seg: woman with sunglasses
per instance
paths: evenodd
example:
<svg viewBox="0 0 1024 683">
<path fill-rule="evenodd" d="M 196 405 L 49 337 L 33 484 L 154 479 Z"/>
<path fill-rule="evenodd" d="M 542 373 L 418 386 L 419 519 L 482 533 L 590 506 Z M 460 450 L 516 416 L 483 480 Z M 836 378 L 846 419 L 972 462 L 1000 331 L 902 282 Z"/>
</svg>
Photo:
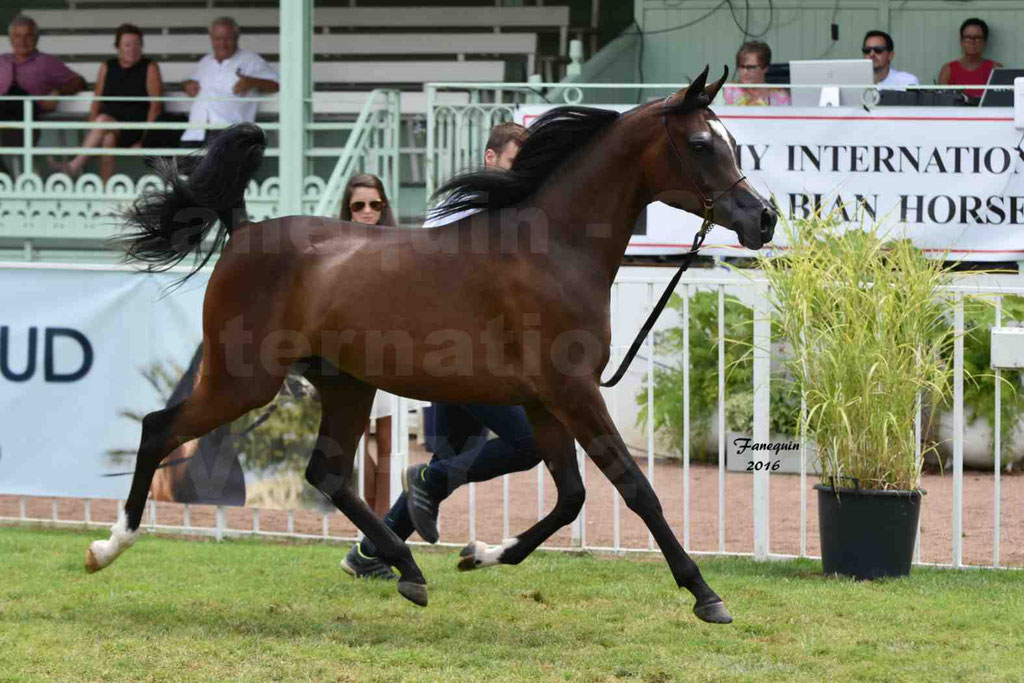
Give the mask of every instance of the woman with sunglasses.
<svg viewBox="0 0 1024 683">
<path fill-rule="evenodd" d="M 379 517 L 384 517 L 390 506 L 390 485 L 391 425 L 392 395 L 379 389 L 375 395 L 370 417 L 375 423 L 376 464 L 368 457 L 364 457 L 364 495 L 367 503 Z M 373 174 L 357 174 L 348 181 L 342 197 L 340 219 L 353 222 L 381 226 L 397 226 L 396 221 L 392 212 L 381 180 Z M 366 428 L 367 438 L 369 434 L 369 423 Z"/>
<path fill-rule="evenodd" d="M 736 55 L 736 68 L 740 84 L 764 84 L 772 54 L 771 49 L 766 43 L 759 41 L 750 41 L 742 44 Z M 789 91 L 784 88 L 740 88 L 727 85 L 724 90 L 724 100 L 726 104 L 740 106 L 755 105 L 787 106 L 791 104 Z"/>
<path fill-rule="evenodd" d="M 960 85 L 987 85 L 992 69 L 1003 67 L 1001 63 L 984 58 L 983 54 L 986 47 L 989 34 L 989 28 L 986 22 L 978 18 L 970 18 L 961 23 L 960 32 L 961 58 L 943 65 L 938 78 L 939 84 Z M 976 89 L 963 90 L 966 96 L 976 101 L 985 91 Z"/>
</svg>

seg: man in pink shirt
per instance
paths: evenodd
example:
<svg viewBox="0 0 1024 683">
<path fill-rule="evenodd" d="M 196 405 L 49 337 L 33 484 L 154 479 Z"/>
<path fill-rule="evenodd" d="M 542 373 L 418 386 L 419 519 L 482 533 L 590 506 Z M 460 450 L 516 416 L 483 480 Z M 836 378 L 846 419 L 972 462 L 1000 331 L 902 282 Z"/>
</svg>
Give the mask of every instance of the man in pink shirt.
<svg viewBox="0 0 1024 683">
<path fill-rule="evenodd" d="M 23 14 L 13 19 L 9 26 L 9 36 L 12 52 L 0 55 L 0 94 L 12 96 L 25 95 L 72 95 L 87 87 L 84 78 L 69 68 L 56 57 L 36 50 L 38 39 L 38 29 L 34 20 Z M 0 120 L 20 120 L 23 115 L 22 102 L 14 100 L 0 101 Z M 0 139 L 5 146 L 21 146 L 22 133 L 21 129 L 8 129 L 0 133 Z M 36 101 L 35 113 L 52 112 L 57 108 L 58 101 L 53 100 Z"/>
</svg>

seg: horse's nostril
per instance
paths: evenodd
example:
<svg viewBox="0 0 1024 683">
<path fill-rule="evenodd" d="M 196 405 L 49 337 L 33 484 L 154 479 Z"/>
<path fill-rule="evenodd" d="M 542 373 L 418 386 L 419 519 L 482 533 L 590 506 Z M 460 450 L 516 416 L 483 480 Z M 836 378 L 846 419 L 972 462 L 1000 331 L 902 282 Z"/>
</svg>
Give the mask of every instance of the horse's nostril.
<svg viewBox="0 0 1024 683">
<path fill-rule="evenodd" d="M 763 240 L 766 242 L 771 240 L 777 220 L 777 214 L 772 208 L 766 208 L 762 210 L 761 217 L 761 232 Z"/>
</svg>

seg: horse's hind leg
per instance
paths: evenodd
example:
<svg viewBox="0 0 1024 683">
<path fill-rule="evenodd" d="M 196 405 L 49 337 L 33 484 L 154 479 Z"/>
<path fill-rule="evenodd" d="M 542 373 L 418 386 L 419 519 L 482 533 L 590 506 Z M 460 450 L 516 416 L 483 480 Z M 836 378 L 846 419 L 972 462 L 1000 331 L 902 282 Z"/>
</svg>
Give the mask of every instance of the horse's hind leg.
<svg viewBox="0 0 1024 683">
<path fill-rule="evenodd" d="M 154 474 L 162 459 L 183 444 L 243 415 L 250 410 L 265 404 L 272 400 L 280 386 L 282 380 L 256 370 L 256 376 L 236 378 L 223 366 L 219 355 L 206 353 L 211 362 L 192 395 L 180 404 L 147 414 L 142 421 L 142 433 L 131 487 L 125 506 L 125 515 L 112 527 L 110 540 L 93 542 L 86 553 L 85 568 L 92 573 L 109 565 L 125 550 L 134 544 Z"/>
<path fill-rule="evenodd" d="M 473 542 L 466 546 L 460 554 L 459 569 L 464 571 L 500 564 L 518 564 L 559 529 L 576 519 L 585 500 L 585 491 L 577 464 L 573 439 L 564 425 L 546 409 L 538 404 L 525 406 L 534 435 L 544 461 L 555 482 L 557 490 L 557 500 L 553 509 L 532 527 L 515 538 L 506 540 L 500 546 L 489 546 L 479 541 Z"/>
<path fill-rule="evenodd" d="M 397 569 L 401 575 L 397 589 L 404 597 L 421 606 L 427 606 L 427 593 L 426 582 L 408 547 L 372 510 L 353 489 L 352 466 L 357 447 L 370 414 L 375 388 L 345 374 L 326 376 L 312 369 L 305 374 L 316 386 L 320 393 L 322 410 L 320 430 L 315 448 L 306 471 L 306 478 L 315 488 L 332 501 L 339 510 L 348 517 L 373 544 L 379 557 Z"/>
</svg>

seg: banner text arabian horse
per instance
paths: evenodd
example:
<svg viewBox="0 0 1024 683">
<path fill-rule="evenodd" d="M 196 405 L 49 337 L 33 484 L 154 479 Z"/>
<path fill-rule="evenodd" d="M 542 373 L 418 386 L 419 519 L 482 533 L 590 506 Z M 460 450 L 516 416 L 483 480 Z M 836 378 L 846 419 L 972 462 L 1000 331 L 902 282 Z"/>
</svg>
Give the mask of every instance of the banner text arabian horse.
<svg viewBox="0 0 1024 683">
<path fill-rule="evenodd" d="M 126 239 L 129 256 L 161 269 L 202 250 L 203 236 L 220 222 L 217 243 L 227 242 L 208 282 L 203 313 L 203 365 L 198 386 L 187 401 L 146 415 L 125 515 L 108 540 L 91 543 L 85 565 L 93 572 L 106 566 L 135 541 L 155 468 L 175 448 L 273 399 L 291 365 L 299 363 L 321 394 L 323 413 L 318 439 L 305 476 L 374 543 L 381 557 L 400 571 L 399 593 L 420 605 L 427 604 L 426 582 L 410 551 L 357 496 L 351 488 L 353 457 L 377 388 L 416 399 L 457 403 L 523 404 L 558 492 L 556 506 L 532 528 L 499 545 L 471 544 L 462 552 L 461 569 L 518 563 L 578 513 L 586 496 L 573 450 L 575 438 L 652 532 L 677 582 L 695 596 L 694 614 L 705 621 L 727 623 L 732 617 L 670 530 L 654 491 L 631 457 L 606 409 L 598 387 L 610 344 L 609 293 L 638 215 L 646 205 L 658 199 L 733 229 L 744 246 L 756 250 L 772 238 L 777 213 L 748 184 L 737 168 L 735 142 L 708 107 L 725 79 L 706 86 L 707 68 L 688 89 L 623 114 L 581 107 L 560 107 L 537 119 L 510 172 L 486 171 L 457 177 L 440 189 L 451 197 L 446 210 L 483 209 L 480 213 L 434 229 L 373 228 L 335 220 L 296 216 L 235 225 L 244 190 L 266 147 L 262 131 L 249 123 L 232 127 L 213 140 L 204 156 L 158 168 L 169 188 L 142 196 L 128 215 L 135 232 Z"/>
</svg>

